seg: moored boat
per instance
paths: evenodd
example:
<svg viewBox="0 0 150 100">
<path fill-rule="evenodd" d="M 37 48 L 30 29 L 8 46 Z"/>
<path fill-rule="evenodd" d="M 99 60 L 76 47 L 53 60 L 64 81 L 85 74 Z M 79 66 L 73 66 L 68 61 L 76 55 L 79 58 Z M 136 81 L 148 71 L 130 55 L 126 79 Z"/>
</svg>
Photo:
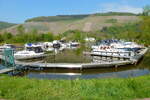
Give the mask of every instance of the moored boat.
<svg viewBox="0 0 150 100">
<path fill-rule="evenodd" d="M 10 48 L 15 50 L 16 47 L 14 45 L 10 44 L 5 44 L 1 46 L 0 47 L 0 52 L 1 52 L 5 49 Z"/>
<path fill-rule="evenodd" d="M 20 60 L 30 59 L 44 57 L 44 53 L 41 45 L 29 44 L 25 44 L 25 50 L 16 52 L 14 55 L 15 59 Z"/>
<path fill-rule="evenodd" d="M 144 48 L 144 46 L 136 44 L 135 42 L 127 42 L 119 40 L 102 40 L 101 42 L 97 43 L 97 45 L 92 46 L 92 50 L 91 54 L 94 55 L 107 56 L 122 57 L 130 57 L 134 56 L 140 52 L 140 50 Z"/>
</svg>

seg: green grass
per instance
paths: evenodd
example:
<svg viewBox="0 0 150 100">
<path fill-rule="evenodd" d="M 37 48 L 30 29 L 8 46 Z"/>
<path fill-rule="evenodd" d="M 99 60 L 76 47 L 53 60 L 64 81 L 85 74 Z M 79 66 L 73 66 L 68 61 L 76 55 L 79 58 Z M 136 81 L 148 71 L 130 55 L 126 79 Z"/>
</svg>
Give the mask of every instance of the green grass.
<svg viewBox="0 0 150 100">
<path fill-rule="evenodd" d="M 96 79 L 86 80 L 82 79 L 70 80 L 42 80 L 23 78 L 14 77 L 2 76 L 0 78 L 0 98 L 2 98 L 10 100 L 132 100 L 138 98 L 145 98 L 150 97 L 150 74 L 149 76 L 145 76 L 134 78 L 121 79 L 117 78 L 103 79 Z"/>
</svg>

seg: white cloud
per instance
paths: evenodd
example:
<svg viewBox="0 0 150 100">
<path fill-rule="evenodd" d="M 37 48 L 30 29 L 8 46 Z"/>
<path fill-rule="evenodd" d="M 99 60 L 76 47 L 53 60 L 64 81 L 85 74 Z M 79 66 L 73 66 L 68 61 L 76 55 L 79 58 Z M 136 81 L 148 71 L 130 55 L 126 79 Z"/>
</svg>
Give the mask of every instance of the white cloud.
<svg viewBox="0 0 150 100">
<path fill-rule="evenodd" d="M 128 5 L 121 4 L 113 3 L 108 3 L 106 4 L 101 4 L 101 9 L 102 7 L 101 11 L 104 12 L 111 12 L 109 11 L 116 12 L 129 12 L 137 14 L 138 13 L 140 13 L 144 10 L 141 8 L 135 7 Z"/>
</svg>

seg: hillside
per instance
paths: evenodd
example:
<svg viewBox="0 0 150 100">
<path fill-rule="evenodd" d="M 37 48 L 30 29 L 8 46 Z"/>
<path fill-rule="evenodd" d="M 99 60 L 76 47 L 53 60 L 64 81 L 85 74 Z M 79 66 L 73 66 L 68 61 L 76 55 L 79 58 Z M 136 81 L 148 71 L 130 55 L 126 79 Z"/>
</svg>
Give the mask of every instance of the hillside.
<svg viewBox="0 0 150 100">
<path fill-rule="evenodd" d="M 15 24 L 6 22 L 0 21 L 0 30 L 3 29 L 8 28 L 12 26 L 17 25 Z"/>
<path fill-rule="evenodd" d="M 102 13 L 87 15 L 64 15 L 54 16 L 42 17 L 38 17 L 26 20 L 24 24 L 22 24 L 24 27 L 26 32 L 30 31 L 34 29 L 35 29 L 40 32 L 51 32 L 56 34 L 66 32 L 64 31 L 73 30 L 79 30 L 87 32 L 92 31 L 96 31 L 100 30 L 104 27 L 109 26 L 111 26 L 115 24 L 118 25 L 122 25 L 124 23 L 131 23 L 139 20 L 138 16 L 135 15 L 131 13 L 116 13 L 112 12 L 110 13 Z M 14 35 L 17 31 L 17 29 L 18 25 L 12 27 L 7 29 L 8 32 L 12 32 Z"/>
<path fill-rule="evenodd" d="M 89 16 L 90 15 L 59 15 L 55 16 L 43 16 L 30 19 L 29 19 L 24 22 L 49 22 L 62 21 L 73 20 L 77 20 L 82 19 Z"/>
<path fill-rule="evenodd" d="M 50 16 L 45 16 L 37 17 L 29 19 L 28 19 L 24 22 L 49 22 L 62 21 L 66 21 L 71 20 L 69 21 L 75 20 L 79 20 L 83 19 L 92 15 L 95 16 L 136 16 L 136 14 L 130 13 L 115 12 L 109 12 L 107 13 L 99 13 L 91 14 L 77 15 L 64 15 Z"/>
</svg>

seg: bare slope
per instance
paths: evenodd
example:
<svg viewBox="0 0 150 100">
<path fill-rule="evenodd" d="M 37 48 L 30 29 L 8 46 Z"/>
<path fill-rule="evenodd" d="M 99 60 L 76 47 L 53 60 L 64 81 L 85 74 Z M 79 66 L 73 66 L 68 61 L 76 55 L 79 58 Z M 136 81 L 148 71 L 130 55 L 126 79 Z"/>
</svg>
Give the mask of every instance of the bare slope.
<svg viewBox="0 0 150 100">
<path fill-rule="evenodd" d="M 90 31 L 96 31 L 101 29 L 106 26 L 110 26 L 114 24 L 119 24 L 119 25 L 123 23 L 125 23 L 134 22 L 139 20 L 138 16 L 98 16 L 92 15 L 81 19 L 71 20 L 64 20 L 48 22 L 26 22 L 22 25 L 24 26 L 26 31 L 30 31 L 34 29 L 35 29 L 41 32 L 48 32 L 48 31 L 56 34 L 58 33 L 62 33 L 68 30 L 80 30 L 89 32 Z M 16 33 L 17 27 L 18 25 L 12 27 L 7 29 L 7 31 L 12 32 L 14 34 Z M 115 20 L 115 22 L 111 22 L 111 20 Z"/>
</svg>

